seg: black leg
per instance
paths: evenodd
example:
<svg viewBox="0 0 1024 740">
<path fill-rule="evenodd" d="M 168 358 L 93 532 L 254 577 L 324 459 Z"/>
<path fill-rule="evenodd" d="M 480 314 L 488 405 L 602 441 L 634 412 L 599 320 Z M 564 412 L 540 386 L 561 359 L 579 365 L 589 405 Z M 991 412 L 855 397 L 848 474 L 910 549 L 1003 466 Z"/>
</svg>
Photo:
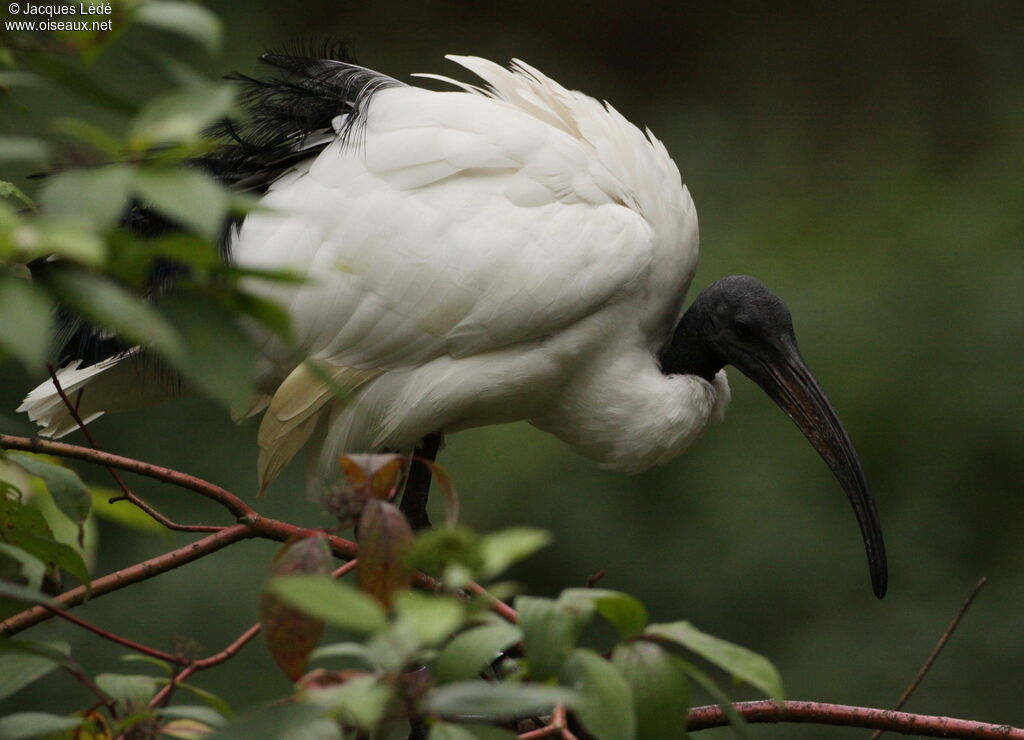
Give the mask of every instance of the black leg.
<svg viewBox="0 0 1024 740">
<path fill-rule="evenodd" d="M 430 523 L 427 511 L 427 506 L 431 477 L 430 470 L 424 465 L 414 460 L 411 465 L 400 506 L 401 510 L 405 515 L 414 531 L 430 528 Z M 431 461 L 435 461 L 442 439 L 441 434 L 432 434 L 425 437 L 414 453 L 417 457 Z"/>
</svg>

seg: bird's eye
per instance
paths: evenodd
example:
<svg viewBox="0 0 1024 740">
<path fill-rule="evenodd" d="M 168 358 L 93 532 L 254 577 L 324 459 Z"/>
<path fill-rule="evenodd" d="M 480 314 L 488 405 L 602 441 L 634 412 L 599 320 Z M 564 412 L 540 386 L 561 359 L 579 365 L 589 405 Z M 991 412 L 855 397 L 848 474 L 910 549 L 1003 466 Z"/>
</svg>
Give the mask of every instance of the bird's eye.
<svg viewBox="0 0 1024 740">
<path fill-rule="evenodd" d="M 751 325 L 745 321 L 740 319 L 738 319 L 733 321 L 733 329 L 737 337 L 742 340 L 746 340 L 753 337 L 753 329 Z"/>
</svg>

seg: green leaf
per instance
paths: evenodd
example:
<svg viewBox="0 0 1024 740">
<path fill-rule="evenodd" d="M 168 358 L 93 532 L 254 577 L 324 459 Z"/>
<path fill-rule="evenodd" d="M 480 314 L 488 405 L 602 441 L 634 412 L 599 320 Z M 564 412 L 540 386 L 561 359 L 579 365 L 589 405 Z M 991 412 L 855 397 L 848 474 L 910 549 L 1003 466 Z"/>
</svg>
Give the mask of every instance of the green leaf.
<svg viewBox="0 0 1024 740">
<path fill-rule="evenodd" d="M 3 639 L 0 643 L 0 700 L 11 695 L 46 675 L 63 663 L 69 653 L 68 644 L 59 642 L 48 642 L 38 643 L 27 641 Z"/>
<path fill-rule="evenodd" d="M 215 727 L 223 726 L 226 722 L 226 718 L 221 714 L 210 707 L 198 705 L 180 705 L 178 706 L 168 707 L 157 710 L 161 716 L 191 719 Z"/>
<path fill-rule="evenodd" d="M 525 596 L 516 598 L 515 607 L 519 614 L 524 646 L 530 674 L 534 680 L 543 681 L 556 676 L 571 653 L 592 612 L 589 605 L 567 604 L 550 599 Z"/>
<path fill-rule="evenodd" d="M 396 608 L 399 625 L 408 628 L 416 637 L 420 646 L 433 646 L 443 641 L 462 626 L 466 618 L 465 605 L 452 596 L 418 593 L 411 590 L 399 594 L 396 600 Z"/>
<path fill-rule="evenodd" d="M 191 693 L 202 700 L 209 706 L 225 717 L 231 717 L 235 715 L 230 706 L 223 698 L 207 690 L 185 682 L 177 681 L 174 686 Z M 156 681 L 161 686 L 168 684 L 168 679 L 161 678 Z"/>
<path fill-rule="evenodd" d="M 326 740 L 330 738 L 341 738 L 337 726 L 334 722 L 324 718 L 322 709 L 314 706 L 293 704 L 284 706 L 273 706 L 260 709 L 238 718 L 208 737 L 212 740 Z"/>
<path fill-rule="evenodd" d="M 184 341 L 185 353 L 183 359 L 174 364 L 187 380 L 200 391 L 232 410 L 243 407 L 250 403 L 253 392 L 252 373 L 256 355 L 255 350 L 247 335 L 235 322 L 231 313 L 214 301 L 195 295 L 172 295 L 161 300 L 159 304 Z"/>
<path fill-rule="evenodd" d="M 132 125 L 132 135 L 134 146 L 144 148 L 157 144 L 194 141 L 200 138 L 207 127 L 228 115 L 234 104 L 234 90 L 232 86 L 222 83 L 211 83 L 183 88 L 158 97 L 144 107 Z"/>
<path fill-rule="evenodd" d="M 307 691 L 302 694 L 302 700 L 328 710 L 336 719 L 347 725 L 352 725 L 369 732 L 376 728 L 385 714 L 395 695 L 394 689 L 375 676 L 360 676 L 349 680 L 339 686 Z"/>
<path fill-rule="evenodd" d="M 106 128 L 75 118 L 66 117 L 53 119 L 50 124 L 52 129 L 56 132 L 62 133 L 86 143 L 109 158 L 118 160 L 122 154 L 122 143 L 111 136 Z"/>
<path fill-rule="evenodd" d="M 698 684 L 707 693 L 716 701 L 728 719 L 736 733 L 745 738 L 750 737 L 746 720 L 735 709 L 730 699 L 707 674 L 691 664 L 675 656 L 671 657 L 679 665 L 680 669 Z"/>
<path fill-rule="evenodd" d="M 23 206 L 29 209 L 36 209 L 34 201 L 12 182 L 0 180 L 0 198 L 10 199 L 19 203 Z"/>
<path fill-rule="evenodd" d="M 396 624 L 372 637 L 367 646 L 367 657 L 376 670 L 395 673 L 409 669 L 420 647 L 417 635 L 405 624 Z"/>
<path fill-rule="evenodd" d="M 342 642 L 319 647 L 310 654 L 310 661 L 331 658 L 353 658 L 359 660 L 367 667 L 374 667 L 367 653 L 367 647 L 361 643 L 351 642 Z"/>
<path fill-rule="evenodd" d="M 34 604 L 48 601 L 49 597 L 31 586 L 23 586 L 4 579 L 0 579 L 0 596 Z M 12 548 L 13 546 L 4 544 L 3 548 Z"/>
<path fill-rule="evenodd" d="M 219 48 L 222 34 L 222 25 L 218 16 L 209 10 L 197 4 L 185 2 L 162 1 L 145 3 L 138 8 L 134 16 L 137 22 L 189 38 L 197 42 L 213 53 Z"/>
<path fill-rule="evenodd" d="M 323 621 L 311 617 L 287 604 L 271 593 L 265 592 L 261 596 L 260 619 L 266 643 L 277 665 L 291 681 L 297 681 L 304 673 L 311 653 L 319 641 L 325 626 Z M 278 553 L 271 564 L 270 578 L 299 573 L 330 575 L 333 559 L 324 535 L 314 535 L 287 543 Z"/>
<path fill-rule="evenodd" d="M 584 603 L 592 605 L 618 632 L 623 641 L 629 639 L 641 633 L 647 624 L 648 618 L 647 611 L 643 604 L 633 596 L 612 590 L 591 588 L 574 588 L 563 591 L 559 598 L 564 602 L 577 604 Z"/>
<path fill-rule="evenodd" d="M 0 720 L 0 740 L 26 740 L 55 734 L 72 730 L 78 727 L 85 721 L 85 717 L 69 717 L 37 712 L 23 712 L 6 716 Z"/>
<path fill-rule="evenodd" d="M 38 237 L 31 249 L 26 250 L 27 256 L 37 255 L 42 256 L 60 256 L 87 266 L 99 266 L 107 257 L 107 243 L 95 233 L 85 230 L 75 225 L 57 221 L 44 220 L 40 224 Z"/>
<path fill-rule="evenodd" d="M 162 525 L 129 501 L 123 499 L 110 504 L 110 499 L 119 497 L 120 492 L 105 487 L 93 485 L 90 490 L 93 512 L 96 516 L 132 529 L 145 532 L 158 532 L 162 533 L 166 531 Z"/>
<path fill-rule="evenodd" d="M 347 584 L 333 581 L 327 576 L 299 574 L 274 578 L 266 585 L 268 591 L 308 614 L 340 627 L 363 633 L 375 633 L 387 628 L 388 624 L 384 611 L 375 600 Z"/>
<path fill-rule="evenodd" d="M 4 595 L 31 601 L 46 600 L 46 596 L 38 592 L 46 570 L 46 564 L 38 558 L 19 547 L 0 541 L 0 555 L 16 562 L 19 566 L 20 575 L 25 579 L 26 585 L 22 587 L 0 579 L 0 590 L 10 586 L 17 586 L 17 589 L 27 589 L 19 596 L 17 591 L 7 591 Z"/>
<path fill-rule="evenodd" d="M 460 526 L 429 530 L 418 535 L 406 558 L 407 564 L 412 568 L 436 575 L 444 574 L 446 585 L 455 586 L 449 579 L 447 571 L 458 565 L 461 570 L 475 573 L 482 565 L 478 536 L 468 528 Z"/>
<path fill-rule="evenodd" d="M 216 241 L 224 225 L 229 201 L 227 191 L 209 176 L 199 170 L 179 167 L 175 168 L 155 168 L 141 169 L 136 173 L 135 186 L 141 199 L 171 220 L 191 228 L 210 241 Z"/>
<path fill-rule="evenodd" d="M 95 676 L 95 682 L 100 689 L 121 705 L 132 711 L 144 708 L 157 691 L 158 680 L 151 676 L 104 673 Z"/>
<path fill-rule="evenodd" d="M 110 329 L 130 342 L 151 346 L 172 362 L 180 362 L 183 354 L 181 337 L 162 315 L 152 307 L 113 282 L 100 276 L 79 271 L 54 270 L 47 278 L 57 290 L 61 298 L 75 310 L 97 324 Z"/>
<path fill-rule="evenodd" d="M 49 146 L 43 141 L 35 138 L 18 136 L 0 136 L 0 161 L 38 161 L 45 160 L 49 153 Z"/>
<path fill-rule="evenodd" d="M 133 653 L 128 654 L 121 655 L 119 659 L 124 662 L 141 662 L 156 666 L 166 675 L 171 675 L 176 669 L 168 662 L 149 655 Z"/>
<path fill-rule="evenodd" d="M 45 178 L 40 193 L 40 204 L 44 212 L 57 219 L 87 224 L 98 231 L 104 231 L 116 225 L 127 210 L 134 175 L 131 167 L 119 163 L 97 167 L 63 172 Z"/>
<path fill-rule="evenodd" d="M 0 348 L 14 356 L 30 370 L 37 372 L 44 368 L 50 342 L 52 324 L 51 320 L 52 302 L 47 295 L 29 282 L 7 275 L 0 275 Z"/>
<path fill-rule="evenodd" d="M 676 740 L 686 736 L 685 727 L 688 704 L 688 686 L 684 672 L 678 664 L 678 660 L 653 643 L 644 641 L 636 641 L 616 646 L 611 660 L 631 688 L 637 719 L 637 737 L 646 740 Z"/>
<path fill-rule="evenodd" d="M 578 701 L 580 695 L 566 688 L 533 684 L 489 683 L 481 681 L 454 682 L 434 689 L 424 697 L 422 703 L 424 710 L 449 718 L 468 716 L 478 719 L 505 720 L 534 715 L 550 711 L 558 703 L 571 705 Z"/>
<path fill-rule="evenodd" d="M 581 698 L 574 706 L 574 711 L 587 730 L 599 740 L 633 740 L 636 736 L 636 715 L 630 686 L 617 668 L 594 652 L 586 649 L 576 649 L 565 665 L 564 675 L 579 693 Z"/>
<path fill-rule="evenodd" d="M 500 728 L 486 725 L 479 725 L 455 724 L 439 722 L 432 726 L 427 740 L 508 740 L 516 738 L 516 734 Z"/>
<path fill-rule="evenodd" d="M 46 83 L 42 78 L 37 75 L 27 72 L 8 70 L 0 71 L 0 87 L 5 89 L 17 86 L 42 86 Z M 0 63 L 13 65 L 13 60 L 9 60 L 7 56 L 10 52 L 9 47 L 3 49 L 0 53 L 6 58 Z"/>
<path fill-rule="evenodd" d="M 75 472 L 62 466 L 49 462 L 38 456 L 22 452 L 12 452 L 7 454 L 6 459 L 18 465 L 31 474 L 42 479 L 46 485 L 58 509 L 74 523 L 81 526 L 90 513 L 92 498 L 90 492 Z"/>
<path fill-rule="evenodd" d="M 508 528 L 485 536 L 480 539 L 480 547 L 483 564 L 480 574 L 487 578 L 492 578 L 505 570 L 513 564 L 531 555 L 551 542 L 550 534 L 542 530 L 524 527 Z"/>
<path fill-rule="evenodd" d="M 88 572 L 82 557 L 76 550 L 53 539 L 53 535 L 40 512 L 34 508 L 0 495 L 0 540 L 5 541 L 22 549 L 48 564 L 66 570 L 81 582 L 87 584 L 89 580 Z"/>
<path fill-rule="evenodd" d="M 700 631 L 687 621 L 650 625 L 643 633 L 646 637 L 673 642 L 693 652 L 729 673 L 734 677 L 748 683 L 764 692 L 772 698 L 780 701 L 784 699 L 784 691 L 781 678 L 773 665 L 765 658 L 747 649 Z"/>
<path fill-rule="evenodd" d="M 291 338 L 291 320 L 289 312 L 277 303 L 255 295 L 238 292 L 231 297 L 231 304 L 233 309 L 253 319 L 271 331 L 286 339 Z"/>
<path fill-rule="evenodd" d="M 513 625 L 505 623 L 495 623 L 471 629 L 455 637 L 440 652 L 433 666 L 436 681 L 441 684 L 473 679 L 481 669 L 497 657 L 499 653 L 522 639 L 522 634 L 518 628 Z"/>
</svg>

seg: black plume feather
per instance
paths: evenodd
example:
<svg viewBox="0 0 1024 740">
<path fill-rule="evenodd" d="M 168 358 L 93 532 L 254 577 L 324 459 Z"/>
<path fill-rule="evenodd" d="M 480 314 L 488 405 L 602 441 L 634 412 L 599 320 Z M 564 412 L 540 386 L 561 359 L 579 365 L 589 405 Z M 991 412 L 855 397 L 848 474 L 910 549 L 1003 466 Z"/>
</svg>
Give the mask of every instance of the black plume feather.
<svg viewBox="0 0 1024 740">
<path fill-rule="evenodd" d="M 341 44 L 333 43 L 316 49 L 304 48 L 267 52 L 259 60 L 278 72 L 265 80 L 237 73 L 229 78 L 238 82 L 242 88 L 240 99 L 249 117 L 241 125 L 226 121 L 210 132 L 226 142 L 218 151 L 197 160 L 198 164 L 220 180 L 240 190 L 261 193 L 276 179 L 294 165 L 320 152 L 338 136 L 345 142 L 358 133 L 368 104 L 373 95 L 380 90 L 401 85 L 397 80 L 359 65 Z"/>
<path fill-rule="evenodd" d="M 404 83 L 358 65 L 341 43 L 330 42 L 265 53 L 259 60 L 276 71 L 266 79 L 237 74 L 228 77 L 241 85 L 240 100 L 247 116 L 239 123 L 224 120 L 207 133 L 221 145 L 214 151 L 191 162 L 234 190 L 262 195 L 273 182 L 298 163 L 315 156 L 339 137 L 344 143 L 358 136 L 368 104 L 375 92 Z M 58 317 L 65 338 L 60 353 L 61 365 L 79 359 L 83 368 L 129 351 L 129 345 L 63 309 Z M 140 203 L 133 203 L 121 225 L 142 237 L 154 237 L 182 227 Z M 146 296 L 160 296 L 189 273 L 186 267 L 167 260 L 156 261 L 147 279 Z M 222 256 L 227 260 L 231 223 L 227 223 L 221 245 Z M 35 267 L 41 271 L 47 266 L 40 264 Z"/>
</svg>

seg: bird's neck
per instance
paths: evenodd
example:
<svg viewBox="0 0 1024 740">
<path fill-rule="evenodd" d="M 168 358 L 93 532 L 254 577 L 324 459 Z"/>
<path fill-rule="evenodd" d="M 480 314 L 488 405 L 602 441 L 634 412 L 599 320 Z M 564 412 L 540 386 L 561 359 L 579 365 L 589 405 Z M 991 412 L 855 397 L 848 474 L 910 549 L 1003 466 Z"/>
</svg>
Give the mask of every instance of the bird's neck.
<svg viewBox="0 0 1024 740">
<path fill-rule="evenodd" d="M 706 323 L 699 307 L 695 304 L 685 312 L 674 331 L 669 343 L 658 357 L 661 370 L 665 375 L 696 375 L 711 383 L 716 375 L 726 364 L 724 360 L 710 345 L 706 340 L 704 330 Z"/>
<path fill-rule="evenodd" d="M 709 421 L 721 418 L 729 399 L 728 385 L 723 372 L 707 382 L 693 374 L 665 375 L 649 352 L 638 348 L 593 364 L 566 385 L 555 404 L 530 419 L 531 423 L 554 434 L 586 456 L 596 460 L 605 468 L 635 472 L 666 462 L 684 451 L 702 432 Z"/>
</svg>

